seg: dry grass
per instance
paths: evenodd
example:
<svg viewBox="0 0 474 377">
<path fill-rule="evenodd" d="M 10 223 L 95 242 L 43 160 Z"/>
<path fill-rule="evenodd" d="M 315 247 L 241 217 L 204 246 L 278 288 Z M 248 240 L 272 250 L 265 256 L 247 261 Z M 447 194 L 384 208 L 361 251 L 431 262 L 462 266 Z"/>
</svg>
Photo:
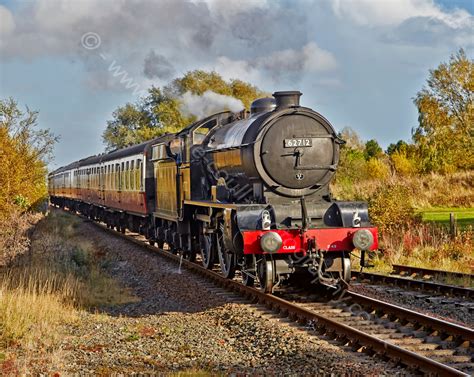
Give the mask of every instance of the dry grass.
<svg viewBox="0 0 474 377">
<path fill-rule="evenodd" d="M 468 228 L 461 231 L 453 238 L 446 227 L 428 223 L 395 232 L 385 232 L 381 234 L 380 242 L 381 248 L 381 253 L 378 258 L 374 259 L 376 270 L 384 272 L 390 272 L 392 264 L 402 264 L 420 267 L 468 273 L 473 273 L 474 269 L 474 232 L 472 228 Z"/>
<path fill-rule="evenodd" d="M 380 187 L 399 184 L 407 188 L 412 194 L 413 204 L 415 208 L 439 207 L 447 206 L 456 207 L 474 207 L 474 170 L 444 175 L 438 174 L 416 175 L 407 177 L 394 175 L 388 179 L 374 179 L 362 180 L 355 182 L 341 180 L 336 184 L 332 184 L 332 192 L 336 198 L 346 200 L 369 200 Z"/>
<path fill-rule="evenodd" d="M 10 276 L 18 280 L 24 275 L 31 276 L 38 282 L 46 283 L 54 277 L 51 284 L 59 291 L 68 286 L 66 297 L 78 307 L 93 308 L 102 305 L 115 305 L 130 301 L 134 298 L 103 270 L 110 262 L 105 252 L 93 244 L 86 236 L 78 232 L 79 219 L 66 213 L 55 211 L 37 225 L 32 242 L 31 251 L 22 258 L 18 258 L 10 268 Z"/>
<path fill-rule="evenodd" d="M 0 218 L 0 267 L 8 264 L 16 257 L 26 252 L 30 245 L 29 234 L 36 223 L 41 220 L 42 215 L 38 214 L 30 213 L 21 214 L 20 212 L 12 212 L 8 218 Z"/>
<path fill-rule="evenodd" d="M 87 309 L 94 310 L 102 305 L 114 305 L 137 300 L 127 290 L 122 288 L 115 280 L 105 273 L 103 267 L 110 262 L 103 251 L 96 248 L 94 244 L 78 231 L 78 219 L 70 215 L 59 212 L 53 212 L 37 224 L 31 242 L 31 246 L 28 252 L 16 255 L 7 268 L 0 269 L 0 374 L 20 374 L 28 370 L 27 364 L 40 355 L 50 364 L 53 358 L 58 358 L 58 342 L 65 334 L 65 326 L 72 324 L 79 318 L 80 310 Z M 16 359 L 19 353 L 22 357 L 22 363 Z"/>
<path fill-rule="evenodd" d="M 68 323 L 76 319 L 76 311 L 71 304 L 66 303 L 75 290 L 74 281 L 64 284 L 61 290 L 57 290 L 57 285 L 53 278 L 45 281 L 37 280 L 35 276 L 25 276 L 22 281 L 5 277 L 0 285 L 0 345 L 6 347 L 19 341 L 27 349 L 32 349 L 36 347 L 51 347 L 58 339 L 60 335 L 54 330 L 58 325 Z"/>
<path fill-rule="evenodd" d="M 389 272 L 394 263 L 446 270 L 470 273 L 474 272 L 474 229 L 468 225 L 463 228 L 456 237 L 452 238 L 447 227 L 436 223 L 422 223 L 420 214 L 427 208 L 442 207 L 461 207 L 465 208 L 474 207 L 474 170 L 446 175 L 432 174 L 417 176 L 399 176 L 395 175 L 386 180 L 362 180 L 354 183 L 341 179 L 333 186 L 333 192 L 336 198 L 347 200 L 363 200 L 369 202 L 369 213 L 374 220 L 380 231 L 380 244 L 381 254 L 373 261 L 378 271 Z"/>
</svg>

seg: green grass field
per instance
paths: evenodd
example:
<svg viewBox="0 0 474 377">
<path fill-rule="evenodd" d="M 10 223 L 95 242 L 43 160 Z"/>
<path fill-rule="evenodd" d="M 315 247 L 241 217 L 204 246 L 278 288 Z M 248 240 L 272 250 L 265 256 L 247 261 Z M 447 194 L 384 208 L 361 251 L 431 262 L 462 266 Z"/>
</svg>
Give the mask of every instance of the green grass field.
<svg viewBox="0 0 474 377">
<path fill-rule="evenodd" d="M 423 221 L 436 223 L 444 225 L 449 226 L 450 213 L 454 213 L 457 223 L 460 228 L 466 228 L 470 226 L 474 227 L 474 208 L 431 208 L 429 209 L 424 209 L 420 211 Z"/>
</svg>

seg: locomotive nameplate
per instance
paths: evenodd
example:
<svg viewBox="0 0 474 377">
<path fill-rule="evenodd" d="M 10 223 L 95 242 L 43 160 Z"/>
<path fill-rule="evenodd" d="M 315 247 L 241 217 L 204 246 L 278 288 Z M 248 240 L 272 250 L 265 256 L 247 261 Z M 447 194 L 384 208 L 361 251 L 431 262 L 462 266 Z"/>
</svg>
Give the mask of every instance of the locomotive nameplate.
<svg viewBox="0 0 474 377">
<path fill-rule="evenodd" d="M 284 146 L 285 148 L 304 147 L 312 147 L 312 139 L 310 138 L 294 138 L 290 139 L 284 139 Z"/>
</svg>

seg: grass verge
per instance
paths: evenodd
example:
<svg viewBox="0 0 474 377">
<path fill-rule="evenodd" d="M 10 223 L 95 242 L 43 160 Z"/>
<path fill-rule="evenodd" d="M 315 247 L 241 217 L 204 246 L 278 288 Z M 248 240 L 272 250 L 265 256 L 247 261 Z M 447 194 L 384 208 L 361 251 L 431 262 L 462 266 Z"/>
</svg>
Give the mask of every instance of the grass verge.
<svg viewBox="0 0 474 377">
<path fill-rule="evenodd" d="M 29 251 L 16 257 L 8 266 L 0 270 L 0 374 L 21 374 L 28 371 L 31 360 L 50 359 L 58 352 L 58 342 L 64 335 L 65 328 L 75 323 L 84 309 L 94 310 L 104 305 L 116 305 L 136 300 L 136 298 L 103 270 L 111 262 L 104 251 L 97 248 L 86 234 L 82 234 L 79 226 L 80 220 L 74 216 L 58 211 L 53 211 L 36 225 Z"/>
<path fill-rule="evenodd" d="M 457 225 L 461 229 L 465 229 L 470 226 L 474 227 L 474 208 L 460 208 L 441 207 L 437 208 L 433 208 L 423 209 L 418 212 L 421 214 L 423 222 L 429 222 L 446 226 L 449 226 L 450 222 L 450 214 L 453 213 L 455 217 Z"/>
</svg>

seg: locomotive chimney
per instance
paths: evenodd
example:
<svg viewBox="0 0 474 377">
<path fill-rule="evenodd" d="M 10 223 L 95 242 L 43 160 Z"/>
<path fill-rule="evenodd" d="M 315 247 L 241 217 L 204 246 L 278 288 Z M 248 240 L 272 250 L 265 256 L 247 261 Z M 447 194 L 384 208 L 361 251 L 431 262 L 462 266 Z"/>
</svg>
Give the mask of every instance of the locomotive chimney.
<svg viewBox="0 0 474 377">
<path fill-rule="evenodd" d="M 281 91 L 273 93 L 273 97 L 275 98 L 276 102 L 276 107 L 279 108 L 292 107 L 296 107 L 300 106 L 300 97 L 302 93 L 298 91 Z"/>
</svg>

